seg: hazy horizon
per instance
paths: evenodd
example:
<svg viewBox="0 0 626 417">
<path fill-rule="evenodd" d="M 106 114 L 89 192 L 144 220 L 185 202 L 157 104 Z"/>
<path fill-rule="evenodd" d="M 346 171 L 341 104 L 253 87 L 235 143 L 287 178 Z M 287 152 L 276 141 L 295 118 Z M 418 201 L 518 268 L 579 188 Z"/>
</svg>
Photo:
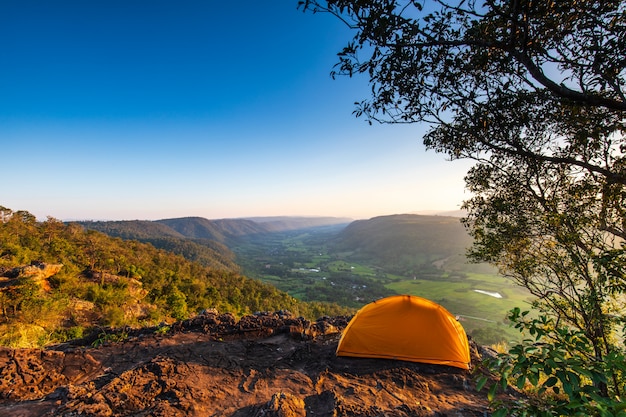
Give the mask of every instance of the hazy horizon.
<svg viewBox="0 0 626 417">
<path fill-rule="evenodd" d="M 49 216 L 64 222 L 78 221 L 76 222 L 87 221 L 152 221 L 163 220 L 175 218 L 191 218 L 196 217 L 205 218 L 209 220 L 240 219 L 249 219 L 253 220 L 258 219 L 285 218 L 335 218 L 340 219 L 344 218 L 353 221 L 370 219 L 376 217 L 411 214 L 409 215 L 438 216 L 463 217 L 464 213 L 462 210 L 428 210 L 424 211 L 401 213 L 391 213 L 383 214 L 367 217 L 339 216 L 329 215 L 308 215 L 304 214 L 292 215 L 247 216 L 227 217 L 186 216 L 147 218 L 118 218 L 114 219 L 106 218 L 83 218 L 79 217 L 75 218 L 58 218 Z M 14 211 L 23 210 L 31 212 L 25 208 L 18 208 L 6 207 Z M 38 220 L 43 221 L 50 215 L 45 216 L 37 216 Z"/>
<path fill-rule="evenodd" d="M 0 204 L 14 210 L 28 210 L 38 218 L 77 219 L 155 219 L 197 216 L 211 219 L 262 216 L 325 216 L 363 218 L 430 210 L 455 211 L 466 197 L 463 178 L 471 164 L 467 161 L 446 162 L 443 155 L 425 151 L 420 138 L 427 130 L 427 125 L 371 125 L 353 116 L 354 102 L 367 98 L 371 90 L 363 78 L 332 80 L 329 74 L 336 62 L 336 54 L 353 36 L 339 20 L 328 15 L 303 13 L 297 9 L 297 1 L 264 3 L 250 1 L 213 3 L 196 0 L 176 4 L 166 1 L 119 0 L 79 2 L 69 0 L 25 1 L 0 4 L 0 51 L 8 65 L 0 66 L 0 134 L 6 180 L 0 187 Z"/>
</svg>

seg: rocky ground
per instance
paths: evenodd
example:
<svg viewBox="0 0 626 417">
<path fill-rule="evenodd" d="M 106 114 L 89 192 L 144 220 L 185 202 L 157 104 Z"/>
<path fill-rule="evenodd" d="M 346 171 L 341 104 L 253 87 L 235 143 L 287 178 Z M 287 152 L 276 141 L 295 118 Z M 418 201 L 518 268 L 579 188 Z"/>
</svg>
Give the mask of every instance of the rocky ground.
<svg viewBox="0 0 626 417">
<path fill-rule="evenodd" d="M 325 416 L 381 416 L 394 417 L 417 416 L 489 416 L 485 393 L 477 393 L 470 372 L 455 368 L 389 360 L 336 357 L 335 352 L 341 331 L 349 321 L 346 317 L 323 318 L 314 323 L 294 317 L 287 312 L 266 313 L 243 317 L 239 322 L 232 315 L 207 312 L 192 319 L 161 329 L 127 330 L 121 333 L 102 332 L 84 340 L 45 349 L 0 349 L 0 415 L 16 417 L 53 416 L 247 416 L 260 417 Z M 478 359 L 474 348 L 473 361 Z"/>
</svg>

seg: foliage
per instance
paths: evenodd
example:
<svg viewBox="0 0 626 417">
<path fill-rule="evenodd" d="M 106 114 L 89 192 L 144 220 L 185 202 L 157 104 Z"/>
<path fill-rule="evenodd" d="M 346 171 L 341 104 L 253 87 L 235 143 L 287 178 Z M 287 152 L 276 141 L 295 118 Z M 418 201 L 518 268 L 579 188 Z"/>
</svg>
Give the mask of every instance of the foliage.
<svg viewBox="0 0 626 417">
<path fill-rule="evenodd" d="M 129 335 L 127 330 L 129 329 L 123 328 L 120 332 L 107 330 L 108 329 L 100 329 L 98 336 L 94 342 L 92 342 L 92 347 L 98 347 L 104 344 L 120 342 L 128 339 Z"/>
<path fill-rule="evenodd" d="M 489 261 L 538 298 L 535 306 L 547 319 L 540 333 L 546 348 L 537 350 L 543 355 L 567 354 L 562 375 L 595 378 L 597 414 L 604 415 L 603 406 L 618 400 L 623 393 L 622 374 L 611 374 L 609 365 L 624 354 L 623 325 L 626 320 L 623 304 L 626 281 L 626 117 L 626 59 L 626 6 L 620 1 L 571 0 L 567 1 L 443 1 L 433 2 L 377 0 L 350 1 L 346 0 L 300 1 L 304 9 L 335 14 L 357 31 L 353 40 L 341 51 L 335 75 L 368 75 L 373 97 L 358 104 L 355 115 L 386 123 L 431 122 L 431 129 L 424 137 L 425 146 L 455 158 L 470 158 L 477 162 L 465 178 L 472 196 L 463 206 L 470 212 L 465 222 L 475 242 L 470 254 L 475 261 Z M 528 350 L 539 349 L 529 345 L 510 352 L 511 367 L 521 373 Z M 587 395 L 584 387 L 580 391 L 571 395 Z M 530 412 L 521 406 L 519 416 Z M 600 373 L 590 377 L 585 369 Z M 540 327 L 529 325 L 534 332 Z"/>
<path fill-rule="evenodd" d="M 31 348 L 40 346 L 48 342 L 46 329 L 38 325 L 18 322 L 0 324 L 0 346 L 6 346 L 12 348 Z"/>
<path fill-rule="evenodd" d="M 270 285 L 245 277 L 231 270 L 214 269 L 188 260 L 179 255 L 157 249 L 149 244 L 109 237 L 97 231 L 87 230 L 76 224 L 65 224 L 53 218 L 40 222 L 27 212 L 0 207 L 0 275 L 10 272 L 13 268 L 35 262 L 64 265 L 60 271 L 48 280 L 52 288 L 48 290 L 40 283 L 28 278 L 4 279 L 0 292 L 0 324 L 5 331 L 0 343 L 28 346 L 60 341 L 93 326 L 153 325 L 162 321 L 185 318 L 203 309 L 212 308 L 241 315 L 261 311 L 273 311 L 284 309 L 315 319 L 311 314 L 332 314 L 341 309 L 337 306 L 317 303 L 313 304 L 303 303 Z"/>
<path fill-rule="evenodd" d="M 464 126 L 472 136 L 464 139 L 465 146 L 482 145 L 491 147 L 489 139 L 483 137 L 485 130 L 502 124 L 485 118 L 507 110 L 503 105 L 509 99 L 516 109 L 525 104 L 534 112 L 535 98 L 561 109 L 564 102 L 622 112 L 625 108 L 622 80 L 626 50 L 623 40 L 624 27 L 623 6 L 619 0 L 599 2 L 590 0 L 547 2 L 515 1 L 488 1 L 483 4 L 475 1 L 439 2 L 380 0 L 330 0 L 326 1 L 304 0 L 298 4 L 306 10 L 333 13 L 356 31 L 354 38 L 338 55 L 339 61 L 332 76 L 366 74 L 372 87 L 372 98 L 359 103 L 356 113 L 382 122 L 435 122 L 435 135 L 458 140 Z M 516 144 L 525 145 L 513 139 L 500 143 L 514 153 Z M 614 114 L 605 116 L 615 120 Z"/>
<path fill-rule="evenodd" d="M 626 415 L 626 405 L 620 399 L 619 395 L 626 387 L 626 359 L 623 352 L 614 352 L 600 359 L 595 356 L 593 344 L 582 331 L 566 327 L 559 326 L 545 315 L 529 320 L 525 318 L 529 311 L 522 312 L 518 309 L 513 309 L 510 315 L 510 319 L 520 331 L 528 332 L 533 338 L 524 340 L 510 349 L 508 353 L 499 354 L 496 358 L 487 360 L 487 367 L 501 375 L 499 381 L 490 386 L 488 396 L 497 409 L 493 416 L 622 416 Z M 513 402 L 497 400 L 497 391 L 505 391 L 510 383 L 527 394 Z M 484 376 L 478 379 L 476 387 L 480 390 L 486 385 L 488 378 Z M 612 378 L 619 383 L 613 386 L 612 392 L 604 392 L 605 388 L 610 385 L 607 378 Z"/>
</svg>

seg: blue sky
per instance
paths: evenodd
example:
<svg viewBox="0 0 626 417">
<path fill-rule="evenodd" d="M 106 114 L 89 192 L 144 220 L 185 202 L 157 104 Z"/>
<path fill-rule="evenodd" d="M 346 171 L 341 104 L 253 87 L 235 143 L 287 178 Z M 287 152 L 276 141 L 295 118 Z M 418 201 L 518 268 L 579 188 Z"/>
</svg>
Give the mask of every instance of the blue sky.
<svg viewBox="0 0 626 417">
<path fill-rule="evenodd" d="M 353 116 L 354 102 L 369 96 L 368 80 L 329 77 L 337 52 L 351 37 L 350 31 L 332 16 L 306 14 L 297 9 L 297 0 L 252 1 L 78 0 L 0 0 L 0 143 L 3 177 L 0 187 L 0 205 L 15 210 L 27 210 L 41 219 L 155 219 L 190 216 L 221 218 L 280 215 L 316 215 L 361 218 L 409 212 L 455 210 L 468 195 L 463 190 L 463 177 L 469 166 L 467 162 L 448 162 L 443 155 L 425 151 L 421 141 L 426 126 L 372 125 Z"/>
</svg>

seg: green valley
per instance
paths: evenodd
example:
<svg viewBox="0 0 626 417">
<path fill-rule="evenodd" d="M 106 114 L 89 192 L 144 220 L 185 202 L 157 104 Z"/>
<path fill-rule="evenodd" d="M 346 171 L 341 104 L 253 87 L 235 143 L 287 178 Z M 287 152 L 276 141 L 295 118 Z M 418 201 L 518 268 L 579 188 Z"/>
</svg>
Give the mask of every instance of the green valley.
<svg viewBox="0 0 626 417">
<path fill-rule="evenodd" d="M 240 239 L 232 248 L 237 255 L 237 260 L 246 275 L 271 284 L 297 298 L 307 301 L 325 301 L 358 308 L 374 300 L 388 295 L 406 293 L 430 299 L 442 305 L 459 318 L 466 330 L 481 343 L 492 343 L 519 338 L 519 332 L 509 327 L 505 319 L 507 312 L 516 306 L 527 307 L 531 299 L 529 293 L 498 274 L 494 268 L 484 264 L 468 264 L 463 253 L 471 241 L 457 218 L 438 216 L 399 215 L 381 217 L 352 223 L 346 227 L 340 226 L 280 232 Z"/>
<path fill-rule="evenodd" d="M 468 332 L 483 344 L 519 338 L 519 333 L 505 322 L 506 313 L 515 306 L 528 307 L 530 295 L 486 265 L 468 263 L 464 253 L 472 241 L 458 217 L 405 214 L 375 217 L 367 220 L 328 218 L 297 218 L 283 217 L 211 220 L 193 217 L 146 222 L 81 222 L 82 226 L 127 239 L 136 239 L 214 267 L 216 258 L 220 265 L 236 269 L 244 275 L 272 286 L 298 300 L 310 303 L 338 305 L 353 311 L 372 301 L 392 294 L 405 293 L 421 296 L 440 303 L 458 317 Z"/>
</svg>

